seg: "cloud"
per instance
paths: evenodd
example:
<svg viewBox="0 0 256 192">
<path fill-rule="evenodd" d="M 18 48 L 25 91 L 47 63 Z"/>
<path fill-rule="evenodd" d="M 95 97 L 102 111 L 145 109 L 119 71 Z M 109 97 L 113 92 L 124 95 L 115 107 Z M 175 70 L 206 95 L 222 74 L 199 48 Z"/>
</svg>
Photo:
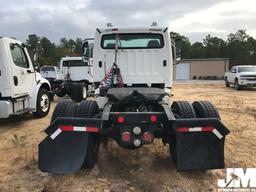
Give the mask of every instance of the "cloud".
<svg viewBox="0 0 256 192">
<path fill-rule="evenodd" d="M 251 36 L 256 37 L 256 34 L 250 32 L 255 31 L 256 27 L 255 18 L 256 20 L 256 12 L 255 5 L 256 7 L 256 2 L 252 0 L 238 0 L 234 1 L 230 1 L 221 3 L 200 11 L 186 14 L 182 17 L 172 22 L 172 20 L 169 25 L 174 27 L 178 32 L 188 34 L 186 35 L 194 37 L 195 33 L 202 34 L 216 34 L 223 37 L 224 36 L 239 29 L 247 29 Z"/>
<path fill-rule="evenodd" d="M 93 36 L 96 27 L 105 27 L 107 22 L 111 22 L 116 26 L 149 26 L 153 21 L 157 21 L 159 25 L 168 26 L 173 30 L 189 36 L 193 40 L 201 40 L 206 33 L 225 35 L 229 32 L 234 32 L 238 29 L 245 28 L 252 34 L 256 31 L 255 23 L 252 21 L 256 19 L 254 0 L 238 0 L 234 1 L 228 0 L 188 0 L 184 1 L 176 0 L 121 0 L 110 0 L 106 1 L 100 0 L 60 0 L 56 1 L 48 0 L 1 0 L 0 16 L 1 20 L 0 36 L 12 36 L 24 41 L 28 34 L 34 33 L 41 36 L 45 36 L 57 43 L 61 37 L 75 38 L 80 37 L 84 38 Z"/>
</svg>

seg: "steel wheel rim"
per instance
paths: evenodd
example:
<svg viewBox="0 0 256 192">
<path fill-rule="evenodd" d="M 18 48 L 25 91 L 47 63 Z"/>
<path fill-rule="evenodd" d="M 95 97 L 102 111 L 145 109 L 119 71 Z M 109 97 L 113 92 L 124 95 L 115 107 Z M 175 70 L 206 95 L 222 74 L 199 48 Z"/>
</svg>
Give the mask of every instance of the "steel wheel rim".
<svg viewBox="0 0 256 192">
<path fill-rule="evenodd" d="M 49 98 L 47 94 L 43 94 L 41 97 L 40 104 L 41 109 L 43 112 L 47 112 L 47 111 L 49 108 Z"/>
<path fill-rule="evenodd" d="M 83 98 L 85 99 L 87 96 L 87 92 L 86 87 L 83 87 Z"/>
</svg>

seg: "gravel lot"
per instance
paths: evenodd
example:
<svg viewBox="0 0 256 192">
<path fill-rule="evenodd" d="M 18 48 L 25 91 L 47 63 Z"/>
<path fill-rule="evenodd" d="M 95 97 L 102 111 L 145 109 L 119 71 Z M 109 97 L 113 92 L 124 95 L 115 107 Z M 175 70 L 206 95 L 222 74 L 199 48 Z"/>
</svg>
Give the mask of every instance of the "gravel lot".
<svg viewBox="0 0 256 192">
<path fill-rule="evenodd" d="M 41 119 L 34 119 L 33 115 L 28 114 L 18 117 L 5 120 L 0 120 L 0 191 L 36 191 L 40 192 L 75 191 L 79 192 L 86 191 L 196 191 L 217 191 L 217 179 L 225 178 L 225 170 L 214 170 L 199 172 L 177 172 L 169 156 L 168 146 L 163 146 L 160 140 L 151 145 L 146 146 L 134 151 L 125 150 L 119 147 L 113 142 L 109 143 L 107 146 L 101 145 L 100 154 L 97 166 L 91 170 L 82 170 L 76 174 L 64 175 L 55 175 L 39 172 L 37 165 L 38 156 L 37 151 L 38 144 L 45 136 L 43 130 L 49 123 L 51 117 L 51 113 L 45 118 Z M 236 91 L 231 88 L 225 88 L 222 82 L 210 83 L 202 83 L 198 82 L 190 83 L 182 83 L 180 82 L 173 87 L 174 100 L 210 100 L 220 111 L 223 123 L 232 131 L 226 139 L 225 147 L 226 163 L 226 167 L 256 167 L 256 89 L 245 89 L 240 91 Z M 55 101 L 52 106 L 51 112 L 57 103 Z"/>
</svg>

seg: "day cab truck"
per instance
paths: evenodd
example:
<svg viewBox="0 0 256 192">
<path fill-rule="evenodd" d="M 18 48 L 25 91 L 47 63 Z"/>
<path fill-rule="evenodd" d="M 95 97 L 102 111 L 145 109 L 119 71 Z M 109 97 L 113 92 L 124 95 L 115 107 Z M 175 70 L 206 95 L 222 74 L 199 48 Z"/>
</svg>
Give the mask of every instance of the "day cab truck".
<svg viewBox="0 0 256 192">
<path fill-rule="evenodd" d="M 51 78 L 50 80 L 51 86 L 52 84 L 53 92 L 59 97 L 65 97 L 63 96 L 68 95 L 72 98 L 71 99 L 76 101 L 79 102 L 82 100 L 86 99 L 86 98 L 93 90 L 92 86 L 93 80 L 91 69 L 91 67 L 88 63 L 83 61 L 82 57 L 68 57 L 68 56 L 60 59 L 59 66 L 56 70 L 57 76 L 56 78 Z M 54 77 L 53 73 L 51 76 Z M 47 66 L 48 68 L 51 66 Z M 51 72 L 47 72 L 48 74 Z"/>
<path fill-rule="evenodd" d="M 79 103 L 69 100 L 60 102 L 56 107 L 53 113 L 50 125 L 45 129 L 46 137 L 39 145 L 39 167 L 41 171 L 60 174 L 76 172 L 82 168 L 92 168 L 97 161 L 100 144 L 109 142 L 111 140 L 117 142 L 119 146 L 126 149 L 135 150 L 144 145 L 152 144 L 154 140 L 161 139 L 164 145 L 169 145 L 171 156 L 178 171 L 216 169 L 224 168 L 224 140 L 229 131 L 221 122 L 219 113 L 215 106 L 208 101 L 195 101 L 191 104 L 187 101 L 173 101 L 172 95 L 173 77 L 173 66 L 176 62 L 179 49 L 175 49 L 175 43 L 171 40 L 168 28 L 164 27 L 150 26 L 152 27 L 120 28 L 97 28 L 95 34 L 92 61 L 92 71 L 95 89 L 94 99 L 83 100 Z M 84 41 L 84 50 L 85 60 L 90 59 L 86 53 L 89 49 L 88 42 Z"/>
<path fill-rule="evenodd" d="M 235 86 L 233 87 L 237 90 L 241 89 L 243 87 L 256 87 L 256 65 L 236 65 L 238 66 L 233 66 L 230 71 L 225 73 L 224 77 L 225 81 L 225 85 L 226 87 L 230 87 L 231 84 Z"/>
<path fill-rule="evenodd" d="M 47 115 L 50 109 L 51 95 L 51 87 L 49 82 L 38 73 L 35 70 L 26 48 L 26 45 L 20 41 L 10 38 L 5 37 L 1 37 L 0 40 L 0 118 L 8 118 L 9 116 L 18 115 L 26 113 L 31 112 L 37 117 L 43 117 Z"/>
</svg>

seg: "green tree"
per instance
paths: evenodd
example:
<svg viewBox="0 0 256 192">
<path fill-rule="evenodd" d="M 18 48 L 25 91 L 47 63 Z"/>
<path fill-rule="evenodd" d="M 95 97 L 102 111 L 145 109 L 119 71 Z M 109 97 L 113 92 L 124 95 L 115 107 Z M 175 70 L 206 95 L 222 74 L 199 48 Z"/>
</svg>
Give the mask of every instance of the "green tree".
<svg viewBox="0 0 256 192">
<path fill-rule="evenodd" d="M 39 46 L 40 42 L 40 37 L 39 37 L 35 34 L 30 34 L 26 40 L 26 44 L 28 48 L 28 52 L 29 52 L 31 58 L 33 58 L 33 56 L 35 48 Z"/>
<path fill-rule="evenodd" d="M 176 40 L 180 40 L 182 41 L 181 46 L 181 58 L 188 58 L 190 57 L 191 45 L 191 44 L 188 37 L 183 36 L 176 32 L 170 32 L 171 39 L 175 42 Z"/>
<path fill-rule="evenodd" d="M 205 48 L 205 57 L 210 58 L 223 57 L 224 55 L 223 51 L 224 52 L 225 51 L 226 45 L 225 41 L 223 39 L 216 37 L 212 37 L 211 35 L 207 35 L 203 40 L 203 44 Z"/>
<path fill-rule="evenodd" d="M 43 65 L 55 65 L 57 61 L 55 49 L 56 49 L 56 47 L 54 43 L 51 43 L 51 42 L 48 38 L 44 37 L 43 36 L 40 40 L 40 53 L 41 57 L 40 64 Z"/>
</svg>

